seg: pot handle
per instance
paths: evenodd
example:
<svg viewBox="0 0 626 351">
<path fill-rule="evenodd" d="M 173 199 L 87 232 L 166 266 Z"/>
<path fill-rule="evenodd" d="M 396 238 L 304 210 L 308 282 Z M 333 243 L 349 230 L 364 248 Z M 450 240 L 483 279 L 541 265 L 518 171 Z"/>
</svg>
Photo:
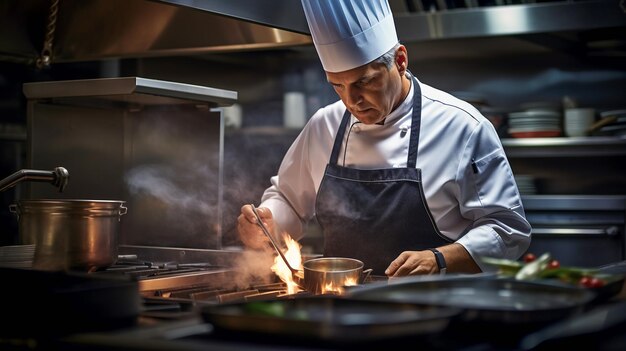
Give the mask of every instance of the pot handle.
<svg viewBox="0 0 626 351">
<path fill-rule="evenodd" d="M 127 213 L 127 207 L 123 206 L 124 205 L 120 205 L 119 214 L 119 216 L 121 216 Z"/>
<path fill-rule="evenodd" d="M 363 276 L 360 282 L 360 284 L 364 284 L 369 277 L 373 269 L 370 268 L 370 269 L 363 270 L 362 273 Z"/>
</svg>

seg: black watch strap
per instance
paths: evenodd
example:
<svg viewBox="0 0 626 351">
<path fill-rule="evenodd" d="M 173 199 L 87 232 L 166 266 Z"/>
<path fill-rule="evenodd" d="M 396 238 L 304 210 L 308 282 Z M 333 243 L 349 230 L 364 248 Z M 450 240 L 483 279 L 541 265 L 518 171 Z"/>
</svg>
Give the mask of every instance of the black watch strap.
<svg viewBox="0 0 626 351">
<path fill-rule="evenodd" d="M 439 250 L 433 248 L 429 249 L 434 253 L 439 270 L 440 274 L 446 274 L 447 268 L 445 259 L 443 255 Z"/>
</svg>

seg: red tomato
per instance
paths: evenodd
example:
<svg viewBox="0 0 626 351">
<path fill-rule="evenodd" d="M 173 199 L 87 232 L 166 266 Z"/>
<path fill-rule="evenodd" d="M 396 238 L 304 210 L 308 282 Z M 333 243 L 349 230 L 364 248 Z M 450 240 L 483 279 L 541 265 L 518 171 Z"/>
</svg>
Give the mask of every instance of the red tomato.
<svg viewBox="0 0 626 351">
<path fill-rule="evenodd" d="M 591 276 L 584 276 L 579 280 L 579 284 L 585 287 L 590 288 L 599 288 L 605 285 L 605 281 L 599 278 Z"/>
<path fill-rule="evenodd" d="M 547 268 L 550 269 L 555 269 L 560 267 L 560 265 L 559 261 L 555 260 L 551 260 L 548 264 Z"/>
<path fill-rule="evenodd" d="M 532 253 L 526 253 L 528 254 L 524 255 L 523 260 L 524 262 L 528 263 L 533 261 L 536 260 L 536 256 Z"/>
<path fill-rule="evenodd" d="M 579 284 L 585 287 L 591 287 L 591 279 L 593 279 L 589 276 L 584 276 L 579 280 Z"/>
<path fill-rule="evenodd" d="M 591 278 L 590 284 L 592 288 L 598 288 L 604 286 L 605 282 L 603 280 L 596 277 L 592 277 L 594 278 Z"/>
</svg>

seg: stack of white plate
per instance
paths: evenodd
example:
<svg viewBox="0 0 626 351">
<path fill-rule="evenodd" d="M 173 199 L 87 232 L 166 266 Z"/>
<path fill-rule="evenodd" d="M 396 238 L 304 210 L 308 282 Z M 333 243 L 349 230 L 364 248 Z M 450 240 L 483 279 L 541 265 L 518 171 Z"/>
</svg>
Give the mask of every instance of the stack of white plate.
<svg viewBox="0 0 626 351">
<path fill-rule="evenodd" d="M 508 118 L 508 131 L 511 136 L 516 138 L 543 137 L 553 137 L 560 136 L 562 132 L 561 121 L 561 114 L 560 112 L 545 109 L 547 110 L 530 110 L 526 111 L 509 113 Z"/>
<path fill-rule="evenodd" d="M 0 267 L 15 268 L 32 268 L 32 266 L 35 250 L 35 245 L 14 245 L 10 246 L 0 246 Z"/>
</svg>

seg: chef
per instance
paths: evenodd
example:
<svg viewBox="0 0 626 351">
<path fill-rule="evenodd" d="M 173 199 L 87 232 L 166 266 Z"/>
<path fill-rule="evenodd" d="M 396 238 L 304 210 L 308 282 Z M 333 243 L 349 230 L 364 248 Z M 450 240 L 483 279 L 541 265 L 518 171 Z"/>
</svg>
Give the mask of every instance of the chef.
<svg viewBox="0 0 626 351">
<path fill-rule="evenodd" d="M 518 259 L 529 246 L 531 229 L 524 212 L 519 192 L 503 148 L 492 124 L 471 105 L 419 81 L 408 69 L 408 50 L 398 42 L 392 14 L 387 0 L 344 1 L 301 0 L 314 44 L 327 78 L 341 100 L 317 110 L 285 155 L 276 175 L 263 195 L 258 209 L 262 220 L 274 233 L 285 232 L 298 239 L 302 236 L 303 224 L 315 216 L 324 234 L 324 256 L 357 258 L 376 274 L 397 277 L 409 275 L 446 273 L 476 273 L 490 269 L 479 260 L 483 256 Z M 258 226 L 251 205 L 243 205 L 238 221 L 239 236 L 246 247 L 257 248 L 267 245 L 267 239 Z"/>
</svg>

